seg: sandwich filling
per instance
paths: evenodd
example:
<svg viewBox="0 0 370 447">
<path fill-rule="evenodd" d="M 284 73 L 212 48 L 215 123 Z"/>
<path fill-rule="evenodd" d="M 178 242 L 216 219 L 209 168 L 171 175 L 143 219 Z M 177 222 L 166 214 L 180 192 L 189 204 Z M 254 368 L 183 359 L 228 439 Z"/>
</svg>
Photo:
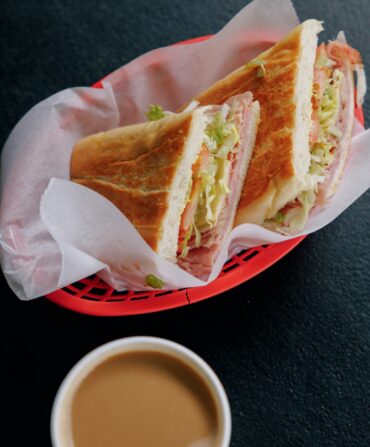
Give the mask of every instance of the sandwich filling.
<svg viewBox="0 0 370 447">
<path fill-rule="evenodd" d="M 339 168 L 343 169 L 343 164 L 347 155 L 344 146 L 343 137 L 349 138 L 353 125 L 353 102 L 351 98 L 354 94 L 353 87 L 353 71 L 357 72 L 358 82 L 364 77 L 360 53 L 346 44 L 337 40 L 326 44 L 321 44 L 318 48 L 314 68 L 314 77 L 312 97 L 312 124 L 310 136 L 310 165 L 306 181 L 307 187 L 298 197 L 279 210 L 273 218 L 265 221 L 264 226 L 285 233 L 299 232 L 305 225 L 310 211 L 317 204 L 322 204 L 333 192 L 331 179 Z M 357 100 L 359 103 L 363 99 L 358 96 Z"/>
<path fill-rule="evenodd" d="M 211 106 L 208 112 L 206 128 L 203 136 L 202 147 L 197 160 L 193 166 L 193 174 L 188 189 L 188 197 L 181 218 L 178 242 L 178 254 L 177 261 L 180 266 L 196 276 L 204 278 L 209 274 L 223 240 L 231 229 L 237 204 L 240 194 L 240 186 L 243 182 L 248 155 L 246 138 L 253 138 L 250 128 L 253 124 L 252 114 L 256 113 L 252 106 L 252 96 L 249 92 L 232 98 L 221 106 Z"/>
<path fill-rule="evenodd" d="M 226 195 L 230 193 L 229 183 L 232 162 L 235 157 L 236 148 L 240 140 L 239 131 L 240 111 L 236 110 L 237 101 L 230 106 L 225 103 L 218 112 L 208 114 L 208 122 L 203 139 L 202 147 L 197 160 L 193 167 L 193 174 L 188 189 L 188 195 L 185 207 L 181 217 L 179 236 L 179 258 L 185 258 L 192 247 L 199 247 L 207 243 L 204 236 L 216 225 L 225 200 Z"/>
<path fill-rule="evenodd" d="M 180 218 L 176 262 L 180 267 L 201 279 L 207 279 L 224 240 L 232 228 L 236 211 L 250 158 L 255 141 L 260 113 L 259 104 L 253 101 L 253 95 L 249 92 L 233 96 L 221 105 L 211 105 L 206 107 L 203 114 L 204 124 L 199 153 L 192 167 L 192 174 L 187 187 L 187 192 Z M 151 104 L 147 116 L 150 121 L 159 120 L 173 113 L 165 110 L 160 106 Z M 182 112 L 191 112 L 198 107 L 199 101 L 193 100 Z"/>
</svg>

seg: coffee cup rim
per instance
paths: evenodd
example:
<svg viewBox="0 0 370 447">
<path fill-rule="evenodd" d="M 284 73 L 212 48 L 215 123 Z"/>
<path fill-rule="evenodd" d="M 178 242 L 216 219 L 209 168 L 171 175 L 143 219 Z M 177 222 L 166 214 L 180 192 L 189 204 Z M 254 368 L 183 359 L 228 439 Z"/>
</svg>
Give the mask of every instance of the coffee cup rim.
<svg viewBox="0 0 370 447">
<path fill-rule="evenodd" d="M 82 357 L 69 371 L 60 385 L 55 397 L 51 413 L 50 428 L 52 444 L 55 447 L 61 447 L 61 428 L 59 423 L 62 413 L 64 399 L 73 385 L 83 373 L 88 374 L 94 367 L 113 355 L 118 354 L 123 352 L 147 350 L 151 351 L 164 352 L 184 361 L 195 369 L 205 381 L 216 401 L 219 410 L 221 423 L 222 423 L 221 434 L 220 447 L 228 447 L 230 442 L 231 434 L 231 413 L 228 398 L 221 382 L 211 367 L 197 354 L 188 348 L 180 344 L 164 338 L 148 336 L 135 336 L 131 337 L 120 338 L 106 343 L 97 347 Z"/>
</svg>

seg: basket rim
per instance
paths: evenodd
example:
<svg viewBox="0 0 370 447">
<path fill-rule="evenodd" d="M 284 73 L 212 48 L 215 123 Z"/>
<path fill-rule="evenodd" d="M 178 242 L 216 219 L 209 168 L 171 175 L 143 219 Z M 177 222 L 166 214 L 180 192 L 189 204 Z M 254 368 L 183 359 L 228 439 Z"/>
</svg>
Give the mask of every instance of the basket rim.
<svg viewBox="0 0 370 447">
<path fill-rule="evenodd" d="M 202 301 L 225 292 L 258 275 L 284 257 L 308 236 L 304 235 L 283 242 L 257 247 L 247 250 L 255 252 L 253 258 L 241 263 L 237 260 L 238 265 L 228 272 L 222 271 L 221 275 L 209 284 L 201 287 L 188 288 L 180 290 L 144 292 L 138 292 L 128 291 L 132 294 L 138 293 L 147 294 L 147 299 L 137 298 L 137 301 L 131 300 L 94 300 L 69 293 L 64 288 L 45 295 L 46 299 L 66 309 L 82 314 L 97 316 L 125 316 L 152 313 L 176 308 Z M 189 39 L 175 43 L 174 45 L 190 44 L 203 41 L 214 35 L 207 35 Z M 355 113 L 358 120 L 364 125 L 364 116 L 362 108 L 356 108 Z M 103 281 L 98 279 L 85 279 L 89 291 L 94 285 L 93 281 Z M 93 84 L 93 88 L 103 88 L 103 79 Z M 89 280 L 93 284 L 90 288 Z M 231 259 L 237 258 L 239 254 Z M 112 287 L 106 285 L 107 289 Z"/>
</svg>

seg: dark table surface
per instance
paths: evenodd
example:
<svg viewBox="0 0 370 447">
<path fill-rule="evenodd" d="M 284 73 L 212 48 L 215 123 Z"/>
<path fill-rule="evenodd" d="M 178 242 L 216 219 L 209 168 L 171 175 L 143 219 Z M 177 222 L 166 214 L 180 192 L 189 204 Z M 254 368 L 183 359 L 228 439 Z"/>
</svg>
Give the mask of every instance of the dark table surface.
<svg viewBox="0 0 370 447">
<path fill-rule="evenodd" d="M 59 384 L 72 365 L 90 350 L 107 341 L 130 335 L 156 335 L 182 343 L 202 356 L 214 369 L 225 386 L 231 404 L 233 423 L 232 446 L 370 446 L 370 229 L 370 196 L 369 191 L 328 227 L 309 237 L 284 259 L 254 279 L 222 295 L 192 306 L 145 316 L 110 318 L 89 317 L 67 311 L 44 299 L 20 302 L 1 277 L 2 304 L 1 315 L 2 401 L 6 416 L 2 418 L 0 444 L 6 446 L 50 446 L 49 423 L 51 406 Z M 0 143 L 4 142 L 11 129 L 27 110 L 45 97 L 70 86 L 89 85 L 113 70 L 148 50 L 188 38 L 217 32 L 246 2 L 242 0 L 223 2 L 208 0 L 199 1 L 159 0 L 152 2 L 141 0 L 35 0 L 25 1 L 1 0 L 0 17 L 1 48 Z M 324 39 L 333 38 L 339 29 L 344 29 L 351 44 L 360 50 L 366 63 L 370 66 L 370 6 L 368 0 L 334 1 L 329 2 L 296 0 L 295 5 L 301 19 L 315 17 L 325 21 Z M 365 105 L 366 118 L 370 119 L 370 94 Z"/>
</svg>

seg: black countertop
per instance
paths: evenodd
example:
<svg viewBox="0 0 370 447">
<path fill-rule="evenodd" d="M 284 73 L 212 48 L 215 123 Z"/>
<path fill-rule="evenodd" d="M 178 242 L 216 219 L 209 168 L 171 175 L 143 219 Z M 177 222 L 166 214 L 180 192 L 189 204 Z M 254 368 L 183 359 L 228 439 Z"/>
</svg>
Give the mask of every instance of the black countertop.
<svg viewBox="0 0 370 447">
<path fill-rule="evenodd" d="M 1 446 L 50 446 L 49 423 L 51 406 L 59 384 L 72 365 L 91 349 L 113 339 L 131 335 L 156 335 L 182 343 L 201 355 L 214 369 L 222 381 L 229 396 L 233 420 L 232 446 L 370 446 L 370 230 L 370 195 L 369 191 L 328 227 L 309 237 L 281 261 L 252 280 L 222 295 L 192 306 L 145 316 L 109 318 L 90 317 L 67 311 L 44 299 L 21 303 L 15 296 L 1 277 L 1 349 L 5 415 L 2 419 Z M 11 129 L 27 110 L 45 97 L 70 86 L 89 85 L 113 70 L 148 50 L 188 38 L 217 32 L 246 2 L 239 0 L 221 3 L 215 0 L 192 1 L 96 0 L 33 0 L 20 2 L 2 0 L 0 19 L 1 71 L 0 143 L 4 142 Z M 370 66 L 370 6 L 367 0 L 325 2 L 296 0 L 295 5 L 301 19 L 315 17 L 325 21 L 324 39 L 334 38 L 338 29 L 344 29 L 350 43 L 361 51 L 366 64 Z M 368 125 L 370 116 L 370 94 L 364 106 Z"/>
</svg>

